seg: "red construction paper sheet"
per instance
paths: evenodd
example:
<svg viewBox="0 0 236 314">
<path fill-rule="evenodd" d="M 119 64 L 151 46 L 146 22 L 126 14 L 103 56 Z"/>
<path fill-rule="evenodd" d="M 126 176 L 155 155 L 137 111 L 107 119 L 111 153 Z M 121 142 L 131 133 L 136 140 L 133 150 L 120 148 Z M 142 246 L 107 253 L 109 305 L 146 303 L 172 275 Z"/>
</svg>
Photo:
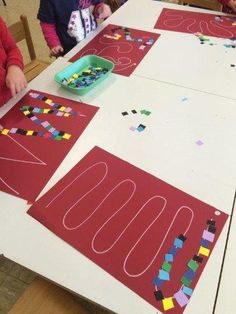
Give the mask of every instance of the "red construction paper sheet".
<svg viewBox="0 0 236 314">
<path fill-rule="evenodd" d="M 1 119 L 0 124 L 3 128 L 0 132 L 0 190 L 30 201 L 34 201 L 37 196 L 44 187 L 48 181 L 98 110 L 97 107 L 74 101 L 48 94 L 31 90 Z M 31 106 L 30 112 L 22 106 Z M 32 110 L 40 111 L 44 109 L 48 112 L 32 112 Z M 62 132 L 57 135 L 58 131 Z"/>
<path fill-rule="evenodd" d="M 184 309 L 183 302 L 190 299 L 189 295 L 196 285 L 227 218 L 226 214 L 168 184 L 138 168 L 95 146 L 61 181 L 60 181 L 46 194 L 29 209 L 28 213 L 39 221 L 53 232 L 63 239 L 158 309 L 164 312 L 168 309 L 168 313 L 182 313 Z M 193 280 L 187 280 L 182 278 L 192 276 L 187 264 L 195 269 Z M 164 296 L 162 300 L 157 301 L 160 290 Z M 181 280 L 185 282 L 184 296 L 180 291 L 184 286 Z M 158 275 L 165 279 L 158 283 Z M 202 260 L 197 262 L 193 258 Z M 163 272 L 163 268 L 169 270 Z"/>
<path fill-rule="evenodd" d="M 113 72 L 121 75 L 128 76 L 132 74 L 135 69 L 142 60 L 152 46 L 160 35 L 158 34 L 135 29 L 110 24 L 106 27 L 83 48 L 77 54 L 72 57 L 69 61 L 73 62 L 85 55 L 94 54 L 103 57 L 112 61 L 115 65 Z"/>
<path fill-rule="evenodd" d="M 171 9 L 164 8 L 159 16 L 154 28 L 186 33 L 201 33 L 205 35 L 216 37 L 225 38 L 232 38 L 236 37 L 236 25 L 233 25 L 236 20 L 236 16 L 226 16 L 194 12 Z"/>
</svg>

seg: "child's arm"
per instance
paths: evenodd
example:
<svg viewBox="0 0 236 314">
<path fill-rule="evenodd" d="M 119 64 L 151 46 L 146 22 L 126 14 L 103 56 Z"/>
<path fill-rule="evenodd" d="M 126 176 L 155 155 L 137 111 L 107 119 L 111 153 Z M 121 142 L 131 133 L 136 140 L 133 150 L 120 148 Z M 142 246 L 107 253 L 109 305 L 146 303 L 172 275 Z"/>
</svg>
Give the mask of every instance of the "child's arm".
<svg viewBox="0 0 236 314">
<path fill-rule="evenodd" d="M 227 6 L 232 9 L 233 12 L 236 12 L 236 0 L 218 0 L 223 6 Z"/>
<path fill-rule="evenodd" d="M 0 19 L 1 38 L 2 44 L 7 56 L 6 67 L 6 74 L 5 81 L 6 85 L 10 90 L 13 97 L 15 96 L 15 94 L 26 88 L 27 84 L 25 77 L 22 70 L 23 70 L 23 59 L 19 49 L 18 48 L 10 33 L 9 32 L 7 27 L 5 23 L 1 20 Z"/>
<path fill-rule="evenodd" d="M 58 56 L 62 51 L 63 53 L 63 48 L 59 38 L 56 32 L 56 21 L 54 4 L 53 3 L 49 1 L 41 0 L 39 9 L 37 17 L 40 21 L 40 25 L 46 42 L 50 50 L 50 54 L 53 56 Z"/>
<path fill-rule="evenodd" d="M 53 56 L 61 55 L 59 54 L 64 51 L 64 50 L 58 37 L 56 31 L 55 24 L 50 24 L 41 22 L 40 24 L 43 34 L 48 46 L 50 49 L 50 54 Z"/>
<path fill-rule="evenodd" d="M 96 18 L 103 19 L 107 18 L 112 14 L 110 6 L 105 3 L 104 4 L 104 0 L 95 0 L 91 2 L 93 3 L 91 4 L 95 5 L 94 10 L 95 11 L 93 11 Z"/>
</svg>

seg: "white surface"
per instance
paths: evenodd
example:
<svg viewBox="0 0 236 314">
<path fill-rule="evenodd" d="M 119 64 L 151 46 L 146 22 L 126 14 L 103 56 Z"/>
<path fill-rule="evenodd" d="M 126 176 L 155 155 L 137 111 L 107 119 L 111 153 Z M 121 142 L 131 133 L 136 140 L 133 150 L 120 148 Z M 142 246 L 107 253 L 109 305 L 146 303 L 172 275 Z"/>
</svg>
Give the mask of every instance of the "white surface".
<svg viewBox="0 0 236 314">
<path fill-rule="evenodd" d="M 235 84 L 236 67 L 230 67 L 231 63 L 236 65 L 236 50 L 222 46 L 230 41 L 224 39 L 209 37 L 214 44 L 212 47 L 208 44 L 201 45 L 199 39 L 193 34 L 189 34 L 153 29 L 159 15 L 164 7 L 175 9 L 210 13 L 214 14 L 213 11 L 199 9 L 156 1 L 148 0 L 129 0 L 122 8 L 117 11 L 91 35 L 88 39 L 82 42 L 69 52 L 66 57 L 71 58 L 94 37 L 96 36 L 97 32 L 108 24 L 115 24 L 162 34 L 132 74 L 185 87 L 231 98 L 236 99 Z"/>
<path fill-rule="evenodd" d="M 46 192 L 52 186 L 95 145 L 99 146 L 143 169 L 186 192 L 230 214 L 236 181 L 235 146 L 236 124 L 236 102 L 232 100 L 133 76 L 128 78 L 112 74 L 108 78 L 87 95 L 81 97 L 81 101 L 100 106 L 99 111 L 63 162 L 42 193 Z M 0 243 L 2 251 L 6 256 L 69 289 L 120 314 L 156 314 L 158 311 L 108 274 L 48 230 L 31 217 L 25 214 L 28 207 L 24 201 L 1 192 L 0 197 Z M 204 314 L 212 313 L 224 248 L 228 221 L 204 272 L 185 311 L 186 314 L 199 314 L 199 308 L 204 309 Z M 53 80 L 53 75 L 68 64 L 65 59 L 60 58 L 30 84 L 31 88 L 78 100 L 78 96 L 69 93 L 57 85 Z M 144 117 L 140 115 L 122 117 L 121 111 L 148 109 L 152 112 L 150 116 Z M 129 127 L 141 122 L 147 126 L 143 133 L 130 132 Z M 195 142 L 200 139 L 205 143 L 199 147 Z M 184 102 L 183 97 L 187 98 Z"/>
</svg>

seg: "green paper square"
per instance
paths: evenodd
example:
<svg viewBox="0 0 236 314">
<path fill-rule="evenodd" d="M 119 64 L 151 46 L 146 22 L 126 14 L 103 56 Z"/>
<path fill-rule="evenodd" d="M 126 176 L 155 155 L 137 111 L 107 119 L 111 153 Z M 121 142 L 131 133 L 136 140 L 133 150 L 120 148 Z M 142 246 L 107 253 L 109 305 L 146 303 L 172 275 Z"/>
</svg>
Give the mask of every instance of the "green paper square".
<svg viewBox="0 0 236 314">
<path fill-rule="evenodd" d="M 168 272 L 170 272 L 172 267 L 173 266 L 169 263 L 165 261 L 164 262 L 162 265 L 162 269 Z"/>
<path fill-rule="evenodd" d="M 185 286 L 189 287 L 192 281 L 183 276 L 181 279 L 181 281 Z"/>
<path fill-rule="evenodd" d="M 188 264 L 187 264 L 189 268 L 193 270 L 195 273 L 196 271 L 197 270 L 199 266 L 197 262 L 192 259 L 191 259 Z"/>
</svg>

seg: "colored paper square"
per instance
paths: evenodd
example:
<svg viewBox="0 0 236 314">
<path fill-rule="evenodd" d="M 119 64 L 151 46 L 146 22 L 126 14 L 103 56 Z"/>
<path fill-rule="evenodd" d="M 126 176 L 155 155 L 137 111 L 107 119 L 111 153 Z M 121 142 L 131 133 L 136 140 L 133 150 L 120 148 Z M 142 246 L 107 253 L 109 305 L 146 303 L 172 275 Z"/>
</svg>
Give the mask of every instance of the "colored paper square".
<svg viewBox="0 0 236 314">
<path fill-rule="evenodd" d="M 193 270 L 195 272 L 198 268 L 199 266 L 197 262 L 192 259 L 187 263 L 189 264 L 187 264 L 189 268 Z"/>
<path fill-rule="evenodd" d="M 44 114 L 48 114 L 51 109 L 44 109 L 43 112 Z"/>
<path fill-rule="evenodd" d="M 153 279 L 152 283 L 159 288 L 161 288 L 162 285 L 164 281 L 162 280 L 157 276 Z"/>
<path fill-rule="evenodd" d="M 158 276 L 161 280 L 168 281 L 170 280 L 170 277 L 168 272 L 166 271 L 161 269 L 160 271 L 159 269 L 159 275 Z"/>
<path fill-rule="evenodd" d="M 162 269 L 168 272 L 170 272 L 172 267 L 172 265 L 165 261 L 164 262 L 162 265 Z"/>
<path fill-rule="evenodd" d="M 138 126 L 137 131 L 140 132 L 144 131 L 145 127 L 141 126 Z"/>
<path fill-rule="evenodd" d="M 179 249 L 177 247 L 173 246 L 168 253 L 174 256 L 175 256 Z"/>
<path fill-rule="evenodd" d="M 16 133 L 17 132 L 17 128 L 11 128 L 10 133 Z"/>
<path fill-rule="evenodd" d="M 173 262 L 173 255 L 171 254 L 165 254 L 165 260 L 168 262 Z"/>
<path fill-rule="evenodd" d="M 10 130 L 8 129 L 3 129 L 1 132 L 1 134 L 6 135 L 8 134 Z"/>
<path fill-rule="evenodd" d="M 45 102 L 45 103 L 50 105 L 52 102 L 52 100 L 51 99 L 47 99 Z"/>
<path fill-rule="evenodd" d="M 206 248 L 208 248 L 208 247 L 210 243 L 208 240 L 202 239 L 201 238 L 200 245 Z"/>
<path fill-rule="evenodd" d="M 65 113 L 64 116 L 65 117 L 69 117 L 71 115 L 69 113 Z"/>
<path fill-rule="evenodd" d="M 202 263 L 203 259 L 201 256 L 195 255 L 194 254 L 193 260 L 199 263 Z"/>
<path fill-rule="evenodd" d="M 24 109 L 23 114 L 27 116 L 29 113 L 30 115 L 30 111 L 26 110 L 25 111 Z"/>
<path fill-rule="evenodd" d="M 181 279 L 181 281 L 183 284 L 184 285 L 188 287 L 191 283 L 192 281 L 183 276 Z"/>
<path fill-rule="evenodd" d="M 199 254 L 206 256 L 209 256 L 210 252 L 210 250 L 201 246 L 198 253 Z"/>
<path fill-rule="evenodd" d="M 28 136 L 32 136 L 34 131 L 30 130 L 28 131 L 27 131 L 26 135 Z"/>
<path fill-rule="evenodd" d="M 213 242 L 215 237 L 215 235 L 207 230 L 204 230 L 203 233 L 202 237 L 204 238 L 202 239 L 205 239 L 211 242 Z"/>
<path fill-rule="evenodd" d="M 38 113 L 40 112 L 40 108 L 35 108 L 34 107 L 33 112 Z"/>
<path fill-rule="evenodd" d="M 136 128 L 132 126 L 129 128 L 129 130 L 134 131 L 136 130 Z"/>
<path fill-rule="evenodd" d="M 59 109 L 59 111 L 64 111 L 66 108 L 67 107 L 61 106 Z"/>
<path fill-rule="evenodd" d="M 57 136 L 59 133 L 58 129 L 57 131 L 56 129 L 53 133 L 54 136 Z"/>
<path fill-rule="evenodd" d="M 195 272 L 191 269 L 190 269 L 184 273 L 184 277 L 190 280 L 192 280 L 194 278 L 195 274 Z"/>
<path fill-rule="evenodd" d="M 162 300 L 163 307 L 165 311 L 170 309 L 174 308 L 174 305 L 173 300 L 170 296 L 170 298 L 166 298 Z"/>
<path fill-rule="evenodd" d="M 47 121 L 46 121 L 44 121 L 40 124 L 45 128 L 50 125 L 49 124 Z"/>
<path fill-rule="evenodd" d="M 59 116 L 63 116 L 64 115 L 63 112 L 57 112 L 57 114 L 55 115 Z"/>
<path fill-rule="evenodd" d="M 178 239 L 183 240 L 181 241 L 185 242 L 187 238 L 185 238 L 187 237 L 182 234 L 181 233 L 178 237 Z"/>
<path fill-rule="evenodd" d="M 174 297 L 178 304 L 182 307 L 186 306 L 188 304 L 189 300 L 185 294 L 184 294 L 182 290 L 178 291 L 178 292 L 174 294 Z"/>
<path fill-rule="evenodd" d="M 157 301 L 160 301 L 164 299 L 164 298 L 163 294 L 161 290 L 157 290 L 159 291 L 154 291 L 154 294 Z"/>
<path fill-rule="evenodd" d="M 193 289 L 189 288 L 190 287 L 183 286 L 182 291 L 183 289 L 183 291 L 186 295 L 191 296 L 193 292 Z"/>
<path fill-rule="evenodd" d="M 62 137 L 62 138 L 66 139 L 70 139 L 71 135 L 72 134 L 65 133 Z"/>
<path fill-rule="evenodd" d="M 175 247 L 180 248 L 184 247 L 183 246 L 183 241 L 177 238 L 175 238 L 174 243 Z"/>
<path fill-rule="evenodd" d="M 208 230 L 209 232 L 214 233 L 216 232 L 216 228 L 212 225 L 209 225 Z"/>
</svg>

